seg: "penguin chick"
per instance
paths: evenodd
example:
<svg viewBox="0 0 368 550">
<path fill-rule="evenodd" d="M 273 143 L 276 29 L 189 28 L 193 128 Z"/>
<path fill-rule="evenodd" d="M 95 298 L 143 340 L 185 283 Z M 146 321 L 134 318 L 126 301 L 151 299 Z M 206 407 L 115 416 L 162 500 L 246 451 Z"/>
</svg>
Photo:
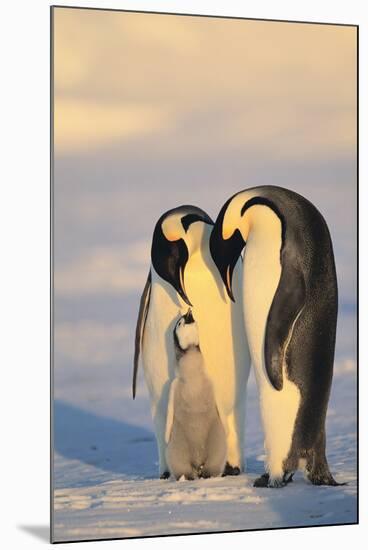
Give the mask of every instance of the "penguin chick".
<svg viewBox="0 0 368 550">
<path fill-rule="evenodd" d="M 190 308 L 187 313 L 178 320 L 174 329 L 174 341 L 176 356 L 176 377 L 171 384 L 168 409 L 166 431 L 166 458 L 171 474 L 178 480 L 183 476 L 189 480 L 204 477 L 220 476 L 223 472 L 227 455 L 226 434 L 215 400 L 213 385 L 207 374 L 199 344 L 198 328 Z"/>
</svg>

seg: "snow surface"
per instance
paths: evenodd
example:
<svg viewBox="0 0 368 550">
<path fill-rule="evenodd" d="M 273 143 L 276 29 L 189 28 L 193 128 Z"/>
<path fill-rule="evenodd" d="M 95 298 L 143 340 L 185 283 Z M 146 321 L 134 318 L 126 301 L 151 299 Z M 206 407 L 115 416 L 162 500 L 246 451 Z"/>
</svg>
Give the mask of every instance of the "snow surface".
<svg viewBox="0 0 368 550">
<path fill-rule="evenodd" d="M 258 408 L 257 389 L 252 375 L 249 385 L 246 434 L 247 473 L 240 476 L 181 482 L 157 479 L 157 456 L 148 403 L 148 395 L 141 376 L 136 400 L 132 401 L 130 388 L 131 368 L 128 361 L 124 368 L 114 361 L 104 370 L 98 360 L 85 368 L 71 361 L 62 369 L 57 367 L 63 356 L 56 355 L 54 420 L 55 424 L 54 489 L 54 541 L 64 541 L 203 532 L 216 532 L 290 526 L 320 525 L 357 522 L 356 439 L 356 368 L 354 360 L 345 358 L 337 361 L 327 421 L 329 463 L 332 471 L 338 481 L 349 482 L 343 487 L 315 487 L 305 480 L 301 473 L 296 474 L 294 482 L 282 489 L 253 488 L 253 481 L 263 470 L 263 445 Z"/>
</svg>

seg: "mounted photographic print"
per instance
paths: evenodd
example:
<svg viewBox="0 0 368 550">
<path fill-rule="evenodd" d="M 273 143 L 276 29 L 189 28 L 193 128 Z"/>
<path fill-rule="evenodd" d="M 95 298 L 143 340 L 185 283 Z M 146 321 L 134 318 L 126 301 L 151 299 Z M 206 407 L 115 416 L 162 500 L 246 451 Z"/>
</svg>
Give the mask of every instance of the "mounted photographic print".
<svg viewBox="0 0 368 550">
<path fill-rule="evenodd" d="M 357 523 L 357 78 L 358 30 L 356 26 L 59 7 L 51 9 L 52 127 L 52 209 L 53 271 L 51 513 L 53 542 L 226 532 Z"/>
</svg>

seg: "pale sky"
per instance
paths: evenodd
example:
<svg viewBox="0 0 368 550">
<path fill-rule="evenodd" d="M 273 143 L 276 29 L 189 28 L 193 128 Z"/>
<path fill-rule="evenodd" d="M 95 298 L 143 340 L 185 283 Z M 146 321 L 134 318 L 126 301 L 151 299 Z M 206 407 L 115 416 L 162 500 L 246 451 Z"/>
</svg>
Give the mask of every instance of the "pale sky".
<svg viewBox="0 0 368 550">
<path fill-rule="evenodd" d="M 255 21 L 84 10 L 55 9 L 55 130 L 57 154 L 83 152 L 115 145 L 145 146 L 154 139 L 161 154 L 181 156 L 183 152 L 198 155 L 204 153 L 247 149 L 276 157 L 317 158 L 333 153 L 345 154 L 354 153 L 356 132 L 356 30 L 351 27 L 280 23 Z"/>
<path fill-rule="evenodd" d="M 338 352 L 342 357 L 355 358 L 356 251 L 356 29 L 351 27 L 112 12 L 96 10 L 56 8 L 54 12 L 55 171 L 55 317 L 60 351 L 67 341 L 69 355 L 81 340 L 84 347 L 77 357 L 94 353 L 97 343 L 113 337 L 116 346 L 120 332 L 126 341 L 123 362 L 130 367 L 134 327 L 139 298 L 149 267 L 149 249 L 153 228 L 159 216 L 167 209 L 186 203 L 198 205 L 215 218 L 222 204 L 235 192 L 254 185 L 271 184 L 288 187 L 299 192 L 315 203 L 327 220 L 332 235 L 338 271 L 340 306 Z M 100 357 L 106 357 L 100 345 Z"/>
</svg>

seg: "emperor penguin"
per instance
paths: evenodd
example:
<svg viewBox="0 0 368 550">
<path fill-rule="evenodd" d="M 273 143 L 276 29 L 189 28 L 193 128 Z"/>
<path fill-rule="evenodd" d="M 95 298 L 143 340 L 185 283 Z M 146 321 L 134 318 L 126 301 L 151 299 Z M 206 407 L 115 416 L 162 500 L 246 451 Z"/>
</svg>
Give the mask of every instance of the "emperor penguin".
<svg viewBox="0 0 368 550">
<path fill-rule="evenodd" d="M 171 383 L 169 397 L 165 440 L 167 444 L 166 453 L 166 459 L 171 474 L 178 480 L 183 476 L 189 480 L 201 477 L 205 478 L 222 475 L 226 460 L 226 433 L 216 404 L 213 386 L 212 382 L 207 373 L 203 356 L 200 349 L 198 328 L 190 308 L 186 315 L 180 317 L 175 326 L 173 335 L 176 358 L 176 376 Z"/>
<path fill-rule="evenodd" d="M 211 253 L 225 284 L 229 297 L 236 300 L 232 288 L 233 270 L 244 247 L 243 280 L 243 303 L 246 335 L 249 345 L 259 391 L 261 415 L 265 438 L 266 472 L 255 481 L 255 486 L 281 487 L 292 480 L 293 473 L 299 468 L 303 469 L 311 482 L 316 485 L 338 485 L 330 472 L 326 457 L 326 442 L 325 421 L 332 380 L 337 316 L 337 284 L 333 248 L 327 224 L 315 206 L 302 196 L 292 191 L 277 186 L 260 186 L 241 191 L 230 198 L 221 209 L 211 235 L 210 246 Z"/>
<path fill-rule="evenodd" d="M 246 389 L 250 366 L 249 349 L 242 335 L 244 322 L 241 301 L 241 258 L 234 268 L 233 286 L 234 294 L 239 296 L 239 302 L 233 303 L 228 297 L 224 285 L 210 254 L 209 243 L 213 222 L 206 212 L 195 206 L 185 205 L 170 210 L 161 216 L 154 229 L 151 252 L 151 267 L 141 300 L 136 330 L 133 382 L 133 398 L 135 397 L 138 366 L 141 359 L 150 396 L 151 408 L 159 454 L 159 473 L 161 478 L 170 477 L 165 453 L 166 449 L 165 434 L 169 387 L 175 376 L 174 368 L 175 352 L 172 334 L 178 315 L 183 315 L 189 306 L 194 305 L 202 353 L 214 388 L 217 406 L 226 422 L 227 446 L 226 475 L 238 475 L 243 468 L 243 460 Z"/>
</svg>

